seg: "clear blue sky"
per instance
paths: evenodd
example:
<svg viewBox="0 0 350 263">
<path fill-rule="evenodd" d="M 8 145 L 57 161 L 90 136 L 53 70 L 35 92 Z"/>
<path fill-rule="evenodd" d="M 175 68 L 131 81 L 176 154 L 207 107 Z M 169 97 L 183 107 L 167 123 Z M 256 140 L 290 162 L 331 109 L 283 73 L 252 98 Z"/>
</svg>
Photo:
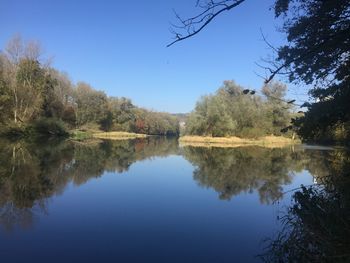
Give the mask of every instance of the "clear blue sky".
<svg viewBox="0 0 350 263">
<path fill-rule="evenodd" d="M 165 47 L 172 37 L 169 31 L 169 22 L 174 21 L 173 8 L 185 16 L 196 14 L 195 4 L 196 0 L 166 0 L 102 1 L 62 0 L 58 1 L 34 0 L 0 0 L 0 47 L 3 48 L 8 40 L 16 33 L 20 33 L 25 40 L 33 39 L 41 42 L 47 57 L 54 56 L 53 66 L 68 73 L 74 82 L 81 81 L 87 82 L 97 89 L 105 91 L 107 95 L 129 97 L 137 105 L 151 109 L 173 112 L 188 112 L 193 109 L 195 103 L 201 95 L 212 93 L 226 80 L 232 79 L 249 88 L 260 89 L 263 80 L 255 74 L 262 71 L 254 64 L 271 53 L 261 39 L 260 27 L 271 43 L 277 45 L 283 42 L 284 35 L 276 31 L 277 22 L 270 8 L 274 0 L 248 0 L 236 9 L 221 16 L 195 37 L 179 43 L 169 48 Z M 295 98 L 294 89 L 288 96 Z"/>
</svg>

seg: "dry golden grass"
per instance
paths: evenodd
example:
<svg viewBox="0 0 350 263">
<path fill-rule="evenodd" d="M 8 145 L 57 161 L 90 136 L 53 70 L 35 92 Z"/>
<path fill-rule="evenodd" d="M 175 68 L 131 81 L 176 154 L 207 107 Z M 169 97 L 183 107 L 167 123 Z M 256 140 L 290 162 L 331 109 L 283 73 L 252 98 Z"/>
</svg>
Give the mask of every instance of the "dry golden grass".
<svg viewBox="0 0 350 263">
<path fill-rule="evenodd" d="M 272 148 L 284 147 L 289 145 L 298 144 L 301 142 L 298 140 L 292 140 L 292 139 L 280 136 L 268 136 L 262 137 L 255 139 L 250 139 L 235 137 L 215 137 L 193 136 L 182 136 L 179 140 L 181 146 L 207 147 L 212 147 L 210 146 L 219 147 L 231 147 L 254 146 L 260 146 Z"/>
<path fill-rule="evenodd" d="M 97 132 L 99 133 L 94 133 L 93 132 L 92 137 L 100 139 L 104 139 L 119 140 L 131 139 L 140 138 L 145 138 L 148 136 L 144 134 L 140 134 L 125 132 Z"/>
</svg>

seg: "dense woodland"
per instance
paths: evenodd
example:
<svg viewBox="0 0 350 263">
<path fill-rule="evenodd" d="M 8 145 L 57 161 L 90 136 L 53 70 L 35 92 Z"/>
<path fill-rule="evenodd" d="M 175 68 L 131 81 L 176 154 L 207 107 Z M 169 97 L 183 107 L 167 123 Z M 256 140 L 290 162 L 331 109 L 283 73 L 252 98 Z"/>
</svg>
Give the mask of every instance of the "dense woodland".
<svg viewBox="0 0 350 263">
<path fill-rule="evenodd" d="M 177 135 L 179 131 L 177 118 L 167 113 L 150 111 L 136 106 L 129 99 L 122 97 L 109 97 L 102 91 L 98 91 L 85 82 L 72 83 L 67 75 L 60 72 L 41 60 L 40 46 L 34 42 L 24 43 L 18 35 L 12 39 L 0 54 L 0 108 L 1 112 L 0 125 L 2 133 L 14 135 L 20 135 L 33 133 L 57 135 L 64 135 L 69 130 L 75 129 L 86 130 L 123 131 L 156 135 Z"/>
<path fill-rule="evenodd" d="M 187 121 L 185 133 L 190 135 L 213 136 L 215 137 L 222 136 L 257 137 L 267 135 L 281 135 L 284 128 L 290 125 L 292 115 L 292 105 L 284 99 L 287 90 L 287 86 L 278 82 L 272 82 L 262 88 L 261 92 L 263 96 L 258 95 L 255 91 L 251 91 L 240 86 L 231 81 L 225 81 L 222 87 L 218 89 L 214 95 L 203 96 L 197 103 L 195 109 L 189 116 Z"/>
</svg>

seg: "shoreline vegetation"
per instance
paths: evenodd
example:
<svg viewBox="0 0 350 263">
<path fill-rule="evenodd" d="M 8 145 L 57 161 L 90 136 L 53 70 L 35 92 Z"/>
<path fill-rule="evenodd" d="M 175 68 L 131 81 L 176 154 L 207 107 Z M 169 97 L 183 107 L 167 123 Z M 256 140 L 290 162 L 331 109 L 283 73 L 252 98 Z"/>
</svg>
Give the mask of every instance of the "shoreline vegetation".
<svg viewBox="0 0 350 263">
<path fill-rule="evenodd" d="M 75 130 L 70 132 L 70 134 L 69 139 L 75 141 L 87 141 L 99 139 L 118 140 L 136 139 L 139 138 L 146 138 L 150 135 L 129 132 L 125 132 L 119 131 L 108 132 L 92 130 L 88 131 Z"/>
<path fill-rule="evenodd" d="M 40 45 L 35 42 L 24 42 L 18 34 L 7 43 L 0 53 L 0 135 L 14 139 L 23 138 L 44 137 L 52 138 L 57 137 L 63 138 L 70 134 L 73 139 L 81 140 L 90 138 L 92 133 L 101 131 L 110 132 L 127 132 L 123 134 L 104 134 L 103 137 L 113 138 L 136 137 L 141 137 L 134 134 L 167 135 L 179 135 L 180 129 L 177 114 L 151 110 L 133 104 L 131 99 L 106 95 L 104 91 L 97 90 L 88 83 L 82 82 L 73 83 L 67 74 L 60 71 L 51 66 L 41 54 Z"/>
<path fill-rule="evenodd" d="M 287 86 L 281 82 L 273 81 L 263 85 L 260 90 L 251 89 L 241 86 L 230 80 L 225 80 L 215 93 L 203 96 L 198 100 L 194 109 L 189 113 L 171 113 L 154 111 L 134 105 L 129 98 L 108 96 L 105 92 L 97 90 L 87 83 L 83 82 L 73 83 L 66 74 L 41 62 L 38 44 L 30 42 L 23 42 L 20 36 L 14 36 L 0 54 L 0 107 L 2 111 L 0 117 L 0 137 L 7 137 L 13 140 L 22 139 L 67 138 L 78 141 L 94 139 L 110 139 L 119 140 L 123 139 L 144 138 L 148 135 L 169 136 L 177 136 L 183 135 L 198 136 L 202 139 L 190 140 L 185 138 L 179 139 L 184 143 L 208 144 L 261 145 L 278 145 L 293 144 L 287 139 L 277 140 L 266 139 L 268 135 L 279 136 L 298 136 L 304 142 L 331 144 L 336 143 L 348 145 L 349 124 L 341 122 L 331 125 L 325 137 L 325 132 L 313 128 L 304 120 L 309 113 L 295 108 L 294 101 L 287 98 Z M 205 139 L 206 135 L 217 139 Z M 313 122 L 320 122 L 317 117 Z M 252 140 L 247 138 L 261 138 Z"/>
<path fill-rule="evenodd" d="M 121 132 L 116 131 L 112 132 L 102 132 L 92 133 L 92 137 L 94 138 L 101 139 L 120 140 L 132 139 L 141 138 L 145 138 L 149 136 L 150 135 L 144 134 L 135 133 L 125 132 Z"/>
<path fill-rule="evenodd" d="M 182 136 L 178 137 L 179 146 L 205 147 L 210 147 L 231 148 L 249 146 L 257 146 L 269 148 L 280 148 L 292 145 L 298 145 L 302 142 L 298 139 L 294 139 L 281 136 L 265 136 L 257 138 L 242 138 L 234 136 L 226 137 L 195 136 L 187 135 Z M 134 133 L 118 131 L 111 132 L 95 131 L 75 131 L 70 134 L 70 139 L 74 141 L 93 141 L 97 139 L 104 140 L 127 140 L 140 139 L 147 138 L 155 135 L 151 135 Z"/>
<path fill-rule="evenodd" d="M 301 144 L 301 141 L 297 139 L 293 139 L 281 136 L 265 136 L 254 139 L 248 138 L 241 138 L 233 136 L 231 137 L 220 137 L 198 136 L 187 136 L 187 135 L 179 138 L 179 142 L 180 146 L 205 147 L 231 147 L 254 146 L 258 146 L 272 148 L 278 148 L 293 145 Z"/>
</svg>

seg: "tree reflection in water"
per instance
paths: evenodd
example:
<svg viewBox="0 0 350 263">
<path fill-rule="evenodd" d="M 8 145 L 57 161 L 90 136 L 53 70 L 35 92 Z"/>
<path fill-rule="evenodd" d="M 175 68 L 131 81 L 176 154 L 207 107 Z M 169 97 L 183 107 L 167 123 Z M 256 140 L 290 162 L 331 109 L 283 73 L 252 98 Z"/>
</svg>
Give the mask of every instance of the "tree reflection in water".
<svg viewBox="0 0 350 263">
<path fill-rule="evenodd" d="M 22 141 L 18 142 L 0 141 L 0 222 L 6 229 L 10 229 L 17 225 L 25 226 L 30 225 L 35 214 L 45 212 L 47 199 L 54 195 L 62 193 L 67 184 L 71 182 L 77 185 L 85 184 L 89 179 L 99 177 L 106 171 L 120 172 L 127 171 L 134 162 L 157 156 L 165 156 L 178 152 L 177 140 L 164 138 L 149 138 L 145 139 L 114 141 L 106 141 L 83 144 L 69 141 L 61 142 L 38 143 Z"/>
<path fill-rule="evenodd" d="M 89 143 L 78 143 L 69 141 L 44 143 L 40 144 L 32 142 L 16 142 L 0 141 L 0 220 L 2 225 L 9 229 L 17 225 L 28 226 L 35 218 L 36 213 L 46 213 L 46 202 L 52 196 L 61 194 L 69 183 L 80 185 L 86 183 L 89 179 L 101 177 L 105 171 L 119 173 L 126 171 L 135 162 L 154 157 L 164 157 L 175 154 L 181 155 L 195 166 L 193 177 L 200 186 L 212 188 L 218 193 L 221 199 L 229 199 L 243 192 L 258 191 L 262 203 L 268 204 L 282 197 L 282 185 L 289 184 L 293 177 L 293 172 L 299 172 L 304 169 L 308 170 L 315 176 L 321 177 L 327 174 L 327 163 L 323 160 L 329 158 L 329 152 L 311 151 L 290 148 L 282 149 L 271 149 L 258 147 L 236 148 L 199 148 L 187 147 L 179 148 L 177 140 L 160 137 L 152 137 L 145 139 L 114 141 L 104 141 Z"/>
<path fill-rule="evenodd" d="M 269 204 L 281 198 L 283 194 L 282 186 L 291 183 L 294 172 L 300 172 L 305 169 L 314 168 L 310 172 L 315 176 L 321 176 L 324 166 L 319 160 L 324 158 L 323 153 L 319 151 L 312 152 L 306 151 L 302 148 L 276 148 L 272 149 L 268 148 L 258 147 L 222 148 L 208 148 L 184 147 L 184 155 L 196 168 L 194 172 L 194 178 L 200 186 L 214 188 L 219 194 L 220 199 L 228 199 L 242 192 L 250 192 L 257 190 L 259 194 L 261 203 Z M 314 162 L 318 163 L 315 165 L 311 164 Z"/>
<path fill-rule="evenodd" d="M 261 255 L 261 259 L 266 262 L 350 262 L 350 171 L 350 155 L 348 151 L 338 150 L 331 152 L 322 161 L 323 165 L 327 167 L 323 172 L 323 177 L 318 178 L 319 185 L 304 187 L 294 193 L 292 205 L 286 210 L 281 218 L 283 227 L 281 231 L 274 237 L 267 240 L 267 246 L 265 252 Z M 311 165 L 313 169 L 319 170 L 318 164 L 315 160 Z"/>
</svg>

